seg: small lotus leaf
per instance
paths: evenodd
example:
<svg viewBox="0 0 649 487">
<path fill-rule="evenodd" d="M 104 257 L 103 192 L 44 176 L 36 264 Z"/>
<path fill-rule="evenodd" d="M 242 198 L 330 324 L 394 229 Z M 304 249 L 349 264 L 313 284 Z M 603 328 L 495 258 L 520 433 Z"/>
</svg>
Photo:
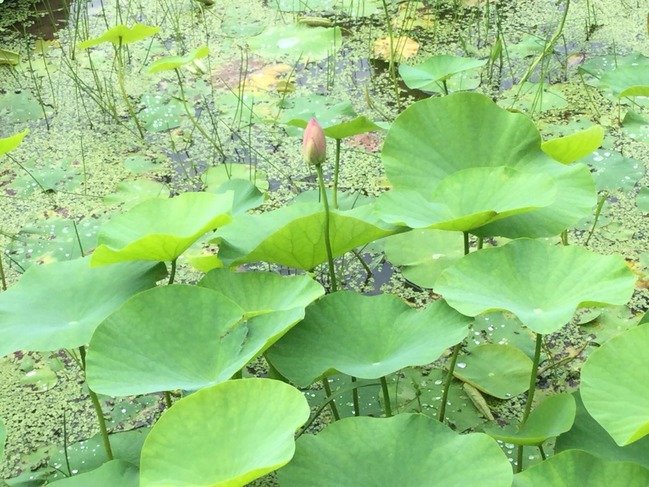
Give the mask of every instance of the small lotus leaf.
<svg viewBox="0 0 649 487">
<path fill-rule="evenodd" d="M 219 258 L 228 265 L 237 265 L 249 262 L 266 261 L 305 270 L 310 270 L 327 260 L 324 233 L 325 214 L 321 205 L 313 203 L 300 204 L 296 203 L 273 211 L 255 215 L 238 215 L 230 225 L 218 230 L 216 234 L 220 241 Z M 365 205 L 348 211 L 332 210 L 330 214 L 330 225 L 331 245 L 334 258 L 356 247 L 403 230 L 380 221 L 373 213 L 371 205 Z"/>
<path fill-rule="evenodd" d="M 571 429 L 557 438 L 555 448 L 556 453 L 572 449 L 579 449 L 604 459 L 638 463 L 649 469 L 649 437 L 645 437 L 633 443 L 623 447 L 618 446 L 611 437 L 592 417 L 586 410 L 578 392 L 573 394 L 577 405 L 575 421 Z"/>
<path fill-rule="evenodd" d="M 472 349 L 470 353 L 462 358 L 454 371 L 454 375 L 461 380 L 468 383 L 482 392 L 501 399 L 507 399 L 515 396 L 527 390 L 529 386 L 529 378 L 532 371 L 532 362 L 526 354 L 515 347 L 510 345 L 488 344 L 482 344 Z"/>
<path fill-rule="evenodd" d="M 463 256 L 463 237 L 461 233 L 438 230 L 420 229 L 391 236 L 386 239 L 384 249 L 386 257 L 393 265 L 400 266 L 401 273 L 408 281 L 425 288 L 433 288 L 438 277 L 444 269 Z"/>
<path fill-rule="evenodd" d="M 294 459 L 278 473 L 280 485 L 288 487 L 342 487 L 371 486 L 375 487 L 402 486 L 459 486 L 510 487 L 513 476 L 509 462 L 494 440 L 481 433 L 458 435 L 446 426 L 429 417 L 415 414 L 400 414 L 390 418 L 355 417 L 342 419 L 328 426 L 316 436 L 303 434 L 297 442 L 297 448 Z"/>
<path fill-rule="evenodd" d="M 233 194 L 229 192 L 221 195 L 194 192 L 182 194 L 171 199 L 150 199 L 139 204 L 126 213 L 114 217 L 107 223 L 103 225 L 98 235 L 99 245 L 92 255 L 92 265 L 95 266 L 130 260 L 172 261 L 182 254 L 189 246 L 207 232 L 227 223 L 231 220 L 230 214 L 232 206 Z"/>
<path fill-rule="evenodd" d="M 649 96 L 649 64 L 639 64 L 635 65 L 622 66 L 612 70 L 604 72 L 600 79 L 600 88 L 608 88 L 619 98 L 631 96 Z"/>
<path fill-rule="evenodd" d="M 310 411 L 307 401 L 301 392 L 287 384 L 273 380 L 252 378 L 225 382 L 199 391 L 177 402 L 159 419 L 146 439 L 142 453 L 140 487 L 159 487 L 171 485 L 240 486 L 281 467 L 290 461 L 295 451 L 294 433 L 296 429 L 308 419 Z"/>
<path fill-rule="evenodd" d="M 541 147 L 544 152 L 554 159 L 562 163 L 567 164 L 575 161 L 590 154 L 600 146 L 603 140 L 604 134 L 604 130 L 600 125 L 595 125 L 585 130 L 556 139 L 549 140 L 542 143 Z"/>
<path fill-rule="evenodd" d="M 586 408 L 592 417 L 608 432 L 618 445 L 624 446 L 640 439 L 649 433 L 649 412 L 647 408 L 649 401 L 649 371 L 646 365 L 646 352 L 649 346 L 649 325 L 645 324 L 631 329 L 622 334 L 612 338 L 592 353 L 582 368 L 581 377 L 581 397 Z"/>
<path fill-rule="evenodd" d="M 625 304 L 631 296 L 634 288 L 635 278 L 622 257 L 617 255 L 601 256 L 579 247 L 567 246 L 556 246 L 540 241 L 520 238 L 501 247 L 486 249 L 469 254 L 444 271 L 438 280 L 435 291 L 443 295 L 449 304 L 462 313 L 469 316 L 496 310 L 506 310 L 516 314 L 523 324 L 537 333 L 551 333 L 565 325 L 573 316 L 579 306 L 600 306 L 610 304 Z"/>
<path fill-rule="evenodd" d="M 202 46 L 194 50 L 183 56 L 167 56 L 156 60 L 150 65 L 148 73 L 150 74 L 166 70 L 176 69 L 197 59 L 205 58 L 209 53 L 209 48 L 206 46 Z"/>
<path fill-rule="evenodd" d="M 290 56 L 296 59 L 308 59 L 312 61 L 324 59 L 336 52 L 342 46 L 342 33 L 339 27 L 326 28 L 322 27 L 309 27 L 299 24 L 293 25 L 283 25 L 269 28 L 260 34 L 249 39 L 248 44 L 251 51 L 262 57 L 274 59 L 284 56 Z"/>
<path fill-rule="evenodd" d="M 13 150 L 19 146 L 26 135 L 29 133 L 29 129 L 25 129 L 24 131 L 5 138 L 0 138 L 0 156 L 8 152 Z"/>
<path fill-rule="evenodd" d="M 333 124 L 331 123 L 325 123 L 321 125 L 326 136 L 335 139 L 341 139 L 368 132 L 382 130 L 384 129 L 364 116 L 357 116 L 350 120 Z M 287 125 L 305 128 L 309 120 L 296 118 L 285 122 Z M 307 118 L 316 118 L 320 123 L 320 119 L 315 114 L 311 115 Z"/>
<path fill-rule="evenodd" d="M 267 352 L 267 357 L 280 373 L 300 386 L 306 386 L 333 371 L 365 379 L 375 379 L 397 371 L 407 366 L 427 364 L 435 360 L 449 347 L 459 342 L 467 335 L 469 319 L 455 312 L 442 301 L 435 302 L 422 311 L 415 311 L 396 296 L 390 295 L 366 296 L 346 291 L 340 291 L 326 296 L 308 308 L 305 319 L 288 333 Z"/>
<path fill-rule="evenodd" d="M 113 27 L 99 37 L 87 40 L 78 44 L 78 47 L 83 49 L 95 46 L 107 42 L 117 45 L 129 44 L 144 39 L 153 35 L 160 31 L 160 27 L 149 26 L 137 23 L 130 28 L 122 24 Z"/>
<path fill-rule="evenodd" d="M 412 89 L 419 89 L 423 91 L 439 91 L 439 84 L 455 75 L 469 70 L 478 68 L 486 64 L 487 60 L 481 60 L 457 56 L 447 55 L 435 55 L 427 59 L 422 63 L 415 66 L 411 66 L 403 64 L 399 65 L 399 73 L 407 86 Z"/>
<path fill-rule="evenodd" d="M 379 216 L 386 222 L 417 228 L 427 228 L 457 231 L 469 231 L 505 217 L 529 211 L 552 204 L 556 195 L 556 188 L 551 178 L 540 174 L 524 173 L 508 167 L 502 166 L 491 168 L 480 167 L 460 170 L 444 178 L 435 189 L 430 197 L 426 198 L 416 191 L 398 190 L 386 192 L 379 199 L 376 206 Z"/>
<path fill-rule="evenodd" d="M 99 323 L 131 296 L 143 290 L 155 286 L 156 281 L 164 276 L 164 266 L 155 264 L 139 262 L 121 264 L 103 268 L 90 268 L 88 258 L 39 266 L 32 266 L 24 274 L 18 283 L 0 295 L 0 352 L 0 357 L 17 350 L 34 351 L 46 351 L 75 348 L 86 344 Z"/>
<path fill-rule="evenodd" d="M 643 487 L 649 484 L 649 470 L 640 465 L 628 462 L 621 462 L 602 459 L 580 450 L 568 450 L 553 456 L 538 464 L 533 466 L 514 476 L 513 487 L 572 487 L 577 486 L 600 487 L 622 486 L 629 487 Z"/>
<path fill-rule="evenodd" d="M 485 432 L 497 440 L 518 445 L 540 445 L 549 438 L 556 437 L 572 428 L 576 413 L 576 407 L 574 399 L 570 394 L 562 393 L 547 397 L 532 411 L 524 425 L 519 430 L 514 427 L 498 428 L 486 428 Z"/>
<path fill-rule="evenodd" d="M 121 460 L 116 459 L 107 462 L 98 468 L 89 472 L 79 474 L 47 484 L 59 487 L 85 487 L 89 486 L 98 487 L 112 487 L 116 486 L 125 487 L 139 487 L 139 470 L 131 463 Z"/>
</svg>

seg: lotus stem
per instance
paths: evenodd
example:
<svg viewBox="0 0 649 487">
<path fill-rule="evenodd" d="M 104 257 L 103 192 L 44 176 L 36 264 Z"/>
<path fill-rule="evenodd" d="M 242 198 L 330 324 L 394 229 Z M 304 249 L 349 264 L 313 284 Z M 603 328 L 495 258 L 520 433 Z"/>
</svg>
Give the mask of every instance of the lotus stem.
<svg viewBox="0 0 649 487">
<path fill-rule="evenodd" d="M 143 140 L 145 137 L 144 132 L 142 127 L 127 94 L 124 82 L 124 68 L 122 58 L 122 50 L 121 37 L 120 39 L 120 43 L 117 48 L 118 75 L 118 82 L 122 96 L 124 100 L 128 110 L 129 114 L 135 123 L 140 136 Z"/>
<path fill-rule="evenodd" d="M 462 341 L 454 346 L 450 361 L 449 369 L 443 386 L 443 390 L 442 395 L 441 402 L 438 414 L 438 420 L 444 424 L 445 418 L 445 413 L 448 397 L 449 392 L 453 377 L 453 373 L 457 360 L 462 343 Z"/>
<path fill-rule="evenodd" d="M 588 246 L 590 240 L 593 235 L 601 213 L 603 207 L 609 195 L 608 191 L 605 191 L 601 196 L 596 207 L 593 224 L 591 228 L 587 238 L 583 246 Z"/>
<path fill-rule="evenodd" d="M 7 290 L 7 286 L 5 274 L 3 264 L 3 258 L 4 252 L 0 252 L 0 278 L 2 285 L 2 290 L 5 291 Z"/>
<path fill-rule="evenodd" d="M 534 397 L 536 384 L 537 375 L 540 359 L 543 334 L 536 334 L 536 342 L 533 360 L 533 365 L 531 373 L 527 399 L 526 402 L 525 408 L 522 415 L 519 428 L 525 424 L 530 414 Z M 518 472 L 522 471 L 523 453 L 523 445 L 518 445 L 518 460 L 516 470 Z"/>
<path fill-rule="evenodd" d="M 88 389 L 90 397 L 96 413 L 104 447 L 108 461 L 113 460 L 113 454 L 104 417 L 102 408 L 96 393 L 89 388 Z M 82 367 L 85 373 L 86 367 L 86 354 L 84 346 L 80 346 L 79 349 L 81 359 Z"/>
<path fill-rule="evenodd" d="M 329 403 L 331 411 L 333 416 L 336 421 L 340 420 L 340 416 L 335 404 L 335 400 L 332 396 L 332 392 L 327 378 L 326 377 L 322 379 L 322 383 L 328 398 L 329 397 L 332 397 Z"/>
<path fill-rule="evenodd" d="M 333 187 L 333 195 L 332 204 L 334 209 L 338 209 L 338 203 L 337 194 L 338 190 L 339 170 L 340 157 L 341 145 L 341 139 L 335 139 L 336 148 L 334 168 Z"/>
<path fill-rule="evenodd" d="M 360 414 L 359 397 L 358 390 L 355 386 L 352 390 L 353 403 L 354 411 L 354 415 L 358 417 Z M 354 385 L 357 381 L 357 378 L 355 376 L 351 376 L 351 380 Z"/>
<path fill-rule="evenodd" d="M 394 34 L 390 20 L 390 15 L 388 9 L 386 0 L 382 0 L 383 8 L 385 14 L 387 31 L 388 31 L 390 53 L 389 54 L 389 70 L 395 93 L 395 100 L 399 111 L 401 111 L 401 103 L 395 65 L 395 54 L 396 48 L 394 44 Z"/>
<path fill-rule="evenodd" d="M 177 264 L 177 258 L 172 260 L 171 261 L 171 268 L 169 277 L 168 284 L 169 285 L 173 284 L 175 279 Z"/>
<path fill-rule="evenodd" d="M 390 417 L 392 416 L 392 412 L 389 393 L 387 381 L 385 375 L 380 378 L 382 389 L 383 398 L 384 404 L 384 409 L 386 418 Z"/>
<path fill-rule="evenodd" d="M 331 292 L 336 292 L 337 288 L 336 277 L 330 238 L 330 213 L 328 199 L 326 192 L 321 164 L 317 164 L 315 167 L 317 172 L 320 189 L 322 196 L 323 205 L 325 214 L 324 227 L 324 232 L 325 244 L 327 255 L 331 285 Z"/>
<path fill-rule="evenodd" d="M 165 402 L 167 409 L 171 408 L 172 404 L 172 402 L 171 395 L 169 391 L 164 391 L 164 396 Z"/>
</svg>

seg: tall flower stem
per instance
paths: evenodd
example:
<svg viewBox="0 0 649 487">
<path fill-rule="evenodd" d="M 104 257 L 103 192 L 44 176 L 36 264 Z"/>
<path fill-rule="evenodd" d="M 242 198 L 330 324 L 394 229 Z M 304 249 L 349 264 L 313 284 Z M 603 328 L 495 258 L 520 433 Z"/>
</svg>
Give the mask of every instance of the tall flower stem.
<svg viewBox="0 0 649 487">
<path fill-rule="evenodd" d="M 324 227 L 324 234 L 327 256 L 331 286 L 330 285 L 331 292 L 336 292 L 337 288 L 336 277 L 330 238 L 330 212 L 322 168 L 321 164 L 317 164 L 315 167 L 317 172 L 320 190 L 325 214 Z"/>
<path fill-rule="evenodd" d="M 98 398 L 95 392 L 88 388 L 90 398 L 96 413 L 104 447 L 106 454 L 108 460 L 113 460 L 113 454 L 109 439 L 105 420 L 102 408 Z M 84 346 L 80 346 L 79 350 L 82 366 L 85 373 L 86 367 L 86 354 Z"/>
<path fill-rule="evenodd" d="M 527 398 L 524 410 L 521 419 L 519 428 L 522 428 L 526 422 L 530 414 L 535 393 L 536 381 L 540 359 L 542 343 L 542 334 L 537 334 L 536 339 L 535 350 L 533 360 L 533 365 L 531 373 Z M 516 471 L 518 472 L 522 471 L 523 455 L 523 445 L 519 445 L 517 453 L 517 462 Z"/>
<path fill-rule="evenodd" d="M 127 94 L 124 82 L 124 64 L 122 59 L 123 51 L 120 37 L 120 43 L 117 48 L 117 53 L 116 57 L 118 65 L 118 82 L 120 89 L 120 91 L 127 107 L 130 116 L 135 123 L 138 131 L 141 138 L 144 139 L 145 137 L 143 129 Z"/>
</svg>

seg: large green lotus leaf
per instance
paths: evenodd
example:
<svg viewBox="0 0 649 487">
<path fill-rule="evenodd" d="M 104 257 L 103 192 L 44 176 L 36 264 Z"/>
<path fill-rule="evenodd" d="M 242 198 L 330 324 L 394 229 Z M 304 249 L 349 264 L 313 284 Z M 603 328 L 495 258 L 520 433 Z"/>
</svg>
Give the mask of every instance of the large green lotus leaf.
<svg viewBox="0 0 649 487">
<path fill-rule="evenodd" d="M 422 63 L 415 66 L 411 66 L 403 64 L 399 66 L 399 72 L 404 82 L 409 88 L 436 92 L 440 90 L 440 83 L 447 80 L 456 74 L 483 66 L 488 61 L 449 55 L 435 55 L 427 59 Z"/>
<path fill-rule="evenodd" d="M 262 57 L 274 59 L 284 56 L 289 56 L 293 58 L 312 61 L 325 59 L 336 52 L 342 46 L 342 36 L 340 27 L 327 28 L 323 27 L 307 27 L 301 24 L 287 25 L 283 25 L 269 28 L 259 35 L 249 38 L 248 44 L 251 51 Z"/>
<path fill-rule="evenodd" d="M 150 65 L 148 73 L 150 74 L 161 71 L 179 68 L 184 65 L 193 62 L 194 60 L 206 57 L 209 53 L 209 48 L 206 46 L 202 46 L 192 51 L 183 56 L 167 56 L 156 60 Z"/>
<path fill-rule="evenodd" d="M 601 126 L 595 125 L 585 130 L 559 138 L 542 142 L 541 148 L 544 152 L 554 159 L 565 164 L 573 162 L 592 153 L 601 145 L 604 137 L 604 130 Z"/>
<path fill-rule="evenodd" d="M 231 192 L 219 195 L 210 193 L 191 192 L 182 194 L 171 199 L 153 199 L 145 201 L 123 214 L 115 216 L 101 228 L 98 237 L 98 245 L 92 256 L 92 265 L 96 266 L 125 261 L 136 260 L 173 261 L 205 233 L 231 221 L 230 213 L 232 208 L 233 196 Z"/>
<path fill-rule="evenodd" d="M 135 466 L 128 462 L 121 460 L 113 460 L 105 463 L 100 467 L 92 471 L 72 476 L 68 478 L 53 482 L 47 484 L 59 487 L 85 487 L 89 486 L 98 487 L 113 487 L 117 486 L 124 487 L 139 487 L 139 471 Z"/>
<path fill-rule="evenodd" d="M 638 464 L 605 460 L 580 450 L 569 450 L 550 457 L 541 463 L 537 464 L 514 476 L 513 487 L 572 487 L 577 486 L 600 487 L 622 486 L 627 487 L 644 487 L 649 484 L 649 470 Z"/>
<path fill-rule="evenodd" d="M 464 252 L 463 245 L 463 237 L 461 233 L 427 229 L 421 229 L 391 236 L 385 239 L 384 251 L 387 259 L 394 265 L 399 266 L 402 274 L 408 281 L 425 288 L 433 288 L 438 277 L 444 269 L 463 256 Z"/>
<path fill-rule="evenodd" d="M 5 138 L 0 138 L 0 156 L 18 147 L 22 142 L 25 136 L 29 133 L 29 129 L 25 129 L 24 131 Z"/>
<path fill-rule="evenodd" d="M 603 459 L 633 462 L 643 465 L 645 468 L 649 468 L 649 437 L 645 437 L 633 443 L 623 447 L 618 446 L 611 437 L 592 417 L 586 410 L 578 392 L 573 394 L 577 405 L 575 421 L 571 429 L 557 438 L 555 448 L 556 453 L 572 449 L 584 450 Z"/>
<path fill-rule="evenodd" d="M 649 325 L 645 324 L 631 329 L 609 340 L 592 353 L 582 368 L 581 377 L 581 397 L 586 408 L 592 417 L 608 432 L 618 445 L 623 446 L 638 440 L 649 433 L 649 372 L 646 361 L 646 352 L 649 347 Z"/>
<path fill-rule="evenodd" d="M 336 371 L 363 379 L 376 379 L 408 366 L 421 365 L 433 362 L 449 347 L 459 342 L 467 335 L 469 319 L 454 311 L 444 301 L 436 301 L 422 311 L 415 311 L 394 295 L 364 296 L 354 292 L 342 291 L 326 296 L 308 308 L 304 321 L 291 330 L 267 352 L 267 357 L 282 374 L 299 386 L 307 386 L 320 377 Z"/>
<path fill-rule="evenodd" d="M 481 433 L 459 435 L 434 419 L 419 414 L 400 414 L 390 418 L 355 417 L 342 419 L 330 425 L 317 435 L 302 435 L 297 442 L 297 448 L 294 459 L 277 473 L 280 485 L 288 487 L 342 487 L 371 486 L 375 487 L 412 486 L 432 486 L 459 487 L 470 486 L 493 487 L 510 487 L 513 475 L 509 462 L 494 440 Z"/>
<path fill-rule="evenodd" d="M 177 402 L 158 420 L 145 442 L 142 454 L 140 482 L 140 487 L 187 486 L 242 486 L 255 479 L 281 467 L 290 461 L 295 451 L 294 433 L 309 417 L 309 405 L 301 392 L 289 385 L 275 380 L 252 378 L 225 382 L 199 391 Z"/>
<path fill-rule="evenodd" d="M 295 204 L 258 215 L 237 215 L 232 223 L 216 232 L 220 242 L 219 256 L 223 262 L 229 265 L 237 265 L 249 262 L 266 261 L 305 270 L 310 270 L 327 260 L 323 226 L 326 217 L 321 205 L 313 203 Z M 377 216 L 373 214 L 371 205 L 365 205 L 348 211 L 334 210 L 330 211 L 330 229 L 332 253 L 336 257 L 356 247 L 404 230 L 380 221 Z"/>
<path fill-rule="evenodd" d="M 242 356 L 249 331 L 244 310 L 228 298 L 208 288 L 185 285 L 174 285 L 155 288 L 136 295 L 100 324 L 92 338 L 87 356 L 87 380 L 91 390 L 113 396 L 142 394 L 158 391 L 178 389 L 194 390 L 226 380 L 256 354 Z"/>
<path fill-rule="evenodd" d="M 17 284 L 0 294 L 0 357 L 17 350 L 34 351 L 46 351 L 78 347 L 87 343 L 95 329 L 102 321 L 132 295 L 154 286 L 165 274 L 164 265 L 139 262 L 121 264 L 103 268 L 90 268 L 89 257 L 41 266 L 33 266 L 28 269 Z"/>
<path fill-rule="evenodd" d="M 137 23 L 135 23 L 132 27 L 128 27 L 122 24 L 116 26 L 108 30 L 99 37 L 87 40 L 78 44 L 78 47 L 83 49 L 98 45 L 106 42 L 110 42 L 117 45 L 133 43 L 151 36 L 159 32 L 160 31 L 160 27 L 149 26 Z"/>
<path fill-rule="evenodd" d="M 645 64 L 641 65 L 632 65 L 619 67 L 613 70 L 604 72 L 600 79 L 600 88 L 608 88 L 619 98 L 631 96 L 649 96 L 649 65 Z"/>
<path fill-rule="evenodd" d="M 576 407 L 574 398 L 570 394 L 562 393 L 547 397 L 532 411 L 523 427 L 519 429 L 512 425 L 502 428 L 485 428 L 485 432 L 497 440 L 518 445 L 540 445 L 549 438 L 556 437 L 572 428 L 576 413 Z"/>
<path fill-rule="evenodd" d="M 470 353 L 462 358 L 454 371 L 454 375 L 461 380 L 468 383 L 482 392 L 501 399 L 509 399 L 527 390 L 529 386 L 529 378 L 532 371 L 532 362 L 526 354 L 514 346 L 494 344 L 482 344 L 472 349 Z"/>
<path fill-rule="evenodd" d="M 626 303 L 633 293 L 635 277 L 620 255 L 601 256 L 579 247 L 569 246 L 555 246 L 541 241 L 522 239 L 513 241 L 501 247 L 485 249 L 465 256 L 443 272 L 437 282 L 435 291 L 443 295 L 450 305 L 465 315 L 472 316 L 495 310 L 505 310 L 516 314 L 523 324 L 537 333 L 551 333 L 565 325 L 573 316 L 579 306 L 621 305 Z"/>
<path fill-rule="evenodd" d="M 396 190 L 383 193 L 376 204 L 376 208 L 381 219 L 387 222 L 415 228 L 427 228 L 457 231 L 469 231 L 496 220 L 550 205 L 555 201 L 556 190 L 552 179 L 542 174 L 524 173 L 508 167 L 503 166 L 491 168 L 480 167 L 461 170 L 446 177 L 435 189 L 430 197 L 426 198 L 416 191 Z"/>
</svg>

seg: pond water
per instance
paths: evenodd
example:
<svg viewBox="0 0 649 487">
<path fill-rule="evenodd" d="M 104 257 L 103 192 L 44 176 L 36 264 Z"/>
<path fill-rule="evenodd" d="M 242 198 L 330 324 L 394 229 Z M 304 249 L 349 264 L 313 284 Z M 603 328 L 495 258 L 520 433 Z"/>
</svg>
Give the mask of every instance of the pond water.
<svg viewBox="0 0 649 487">
<path fill-rule="evenodd" d="M 23 18 L 34 9 L 28 0 L 4 0 L 0 10 L 0 138 L 30 129 L 20 148 L 0 158 L 0 243 L 7 283 L 11 286 L 29 266 L 74 258 L 92 250 L 100 223 L 148 198 L 167 197 L 223 181 L 222 167 L 268 190 L 263 209 L 272 209 L 317 185 L 314 174 L 301 158 L 301 131 L 282 122 L 328 112 L 332 124 L 359 113 L 386 126 L 414 100 L 460 90 L 475 90 L 492 96 L 501 106 L 530 114 L 546 139 L 600 124 L 607 131 L 603 146 L 586 158 L 601 193 L 608 192 L 597 229 L 587 244 L 602 253 L 622 252 L 644 281 L 649 261 L 648 192 L 649 132 L 647 119 L 621 126 L 620 121 L 628 109 L 649 118 L 646 99 L 618 102 L 613 93 L 594 79 L 618 63 L 644 64 L 649 53 L 648 0 L 573 0 L 564 19 L 566 2 L 464 0 L 394 1 L 368 0 L 214 0 L 96 0 L 89 2 L 39 2 L 40 16 Z M 10 477 L 46 459 L 49 445 L 61 443 L 63 412 L 71 442 L 94 433 L 93 418 L 74 364 L 59 356 L 17 355 L 0 360 L 0 412 L 10 435 L 1 475 Z M 352 136 L 342 142 L 341 189 L 367 196 L 378 195 L 388 187 L 379 161 L 383 132 Z M 399 77 L 398 65 L 416 66 L 437 53 L 485 61 L 480 65 L 420 91 Z M 366 249 L 365 261 L 375 272 L 366 292 L 393 291 L 419 304 L 431 296 L 418 285 L 406 285 L 377 248 Z M 159 32 L 118 48 L 109 42 L 83 49 L 79 44 L 119 24 L 137 24 L 160 27 Z M 153 61 L 167 55 L 184 55 L 202 46 L 209 47 L 209 55 L 174 70 L 147 73 Z M 584 244 L 593 222 L 592 218 L 570 230 L 569 239 Z M 33 369 L 51 371 L 40 391 L 24 377 Z M 647 309 L 646 296 L 641 288 L 632 302 L 635 313 Z M 188 282 L 196 277 L 184 260 L 179 275 Z M 157 410 L 146 402 L 135 406 L 153 416 Z"/>
</svg>

